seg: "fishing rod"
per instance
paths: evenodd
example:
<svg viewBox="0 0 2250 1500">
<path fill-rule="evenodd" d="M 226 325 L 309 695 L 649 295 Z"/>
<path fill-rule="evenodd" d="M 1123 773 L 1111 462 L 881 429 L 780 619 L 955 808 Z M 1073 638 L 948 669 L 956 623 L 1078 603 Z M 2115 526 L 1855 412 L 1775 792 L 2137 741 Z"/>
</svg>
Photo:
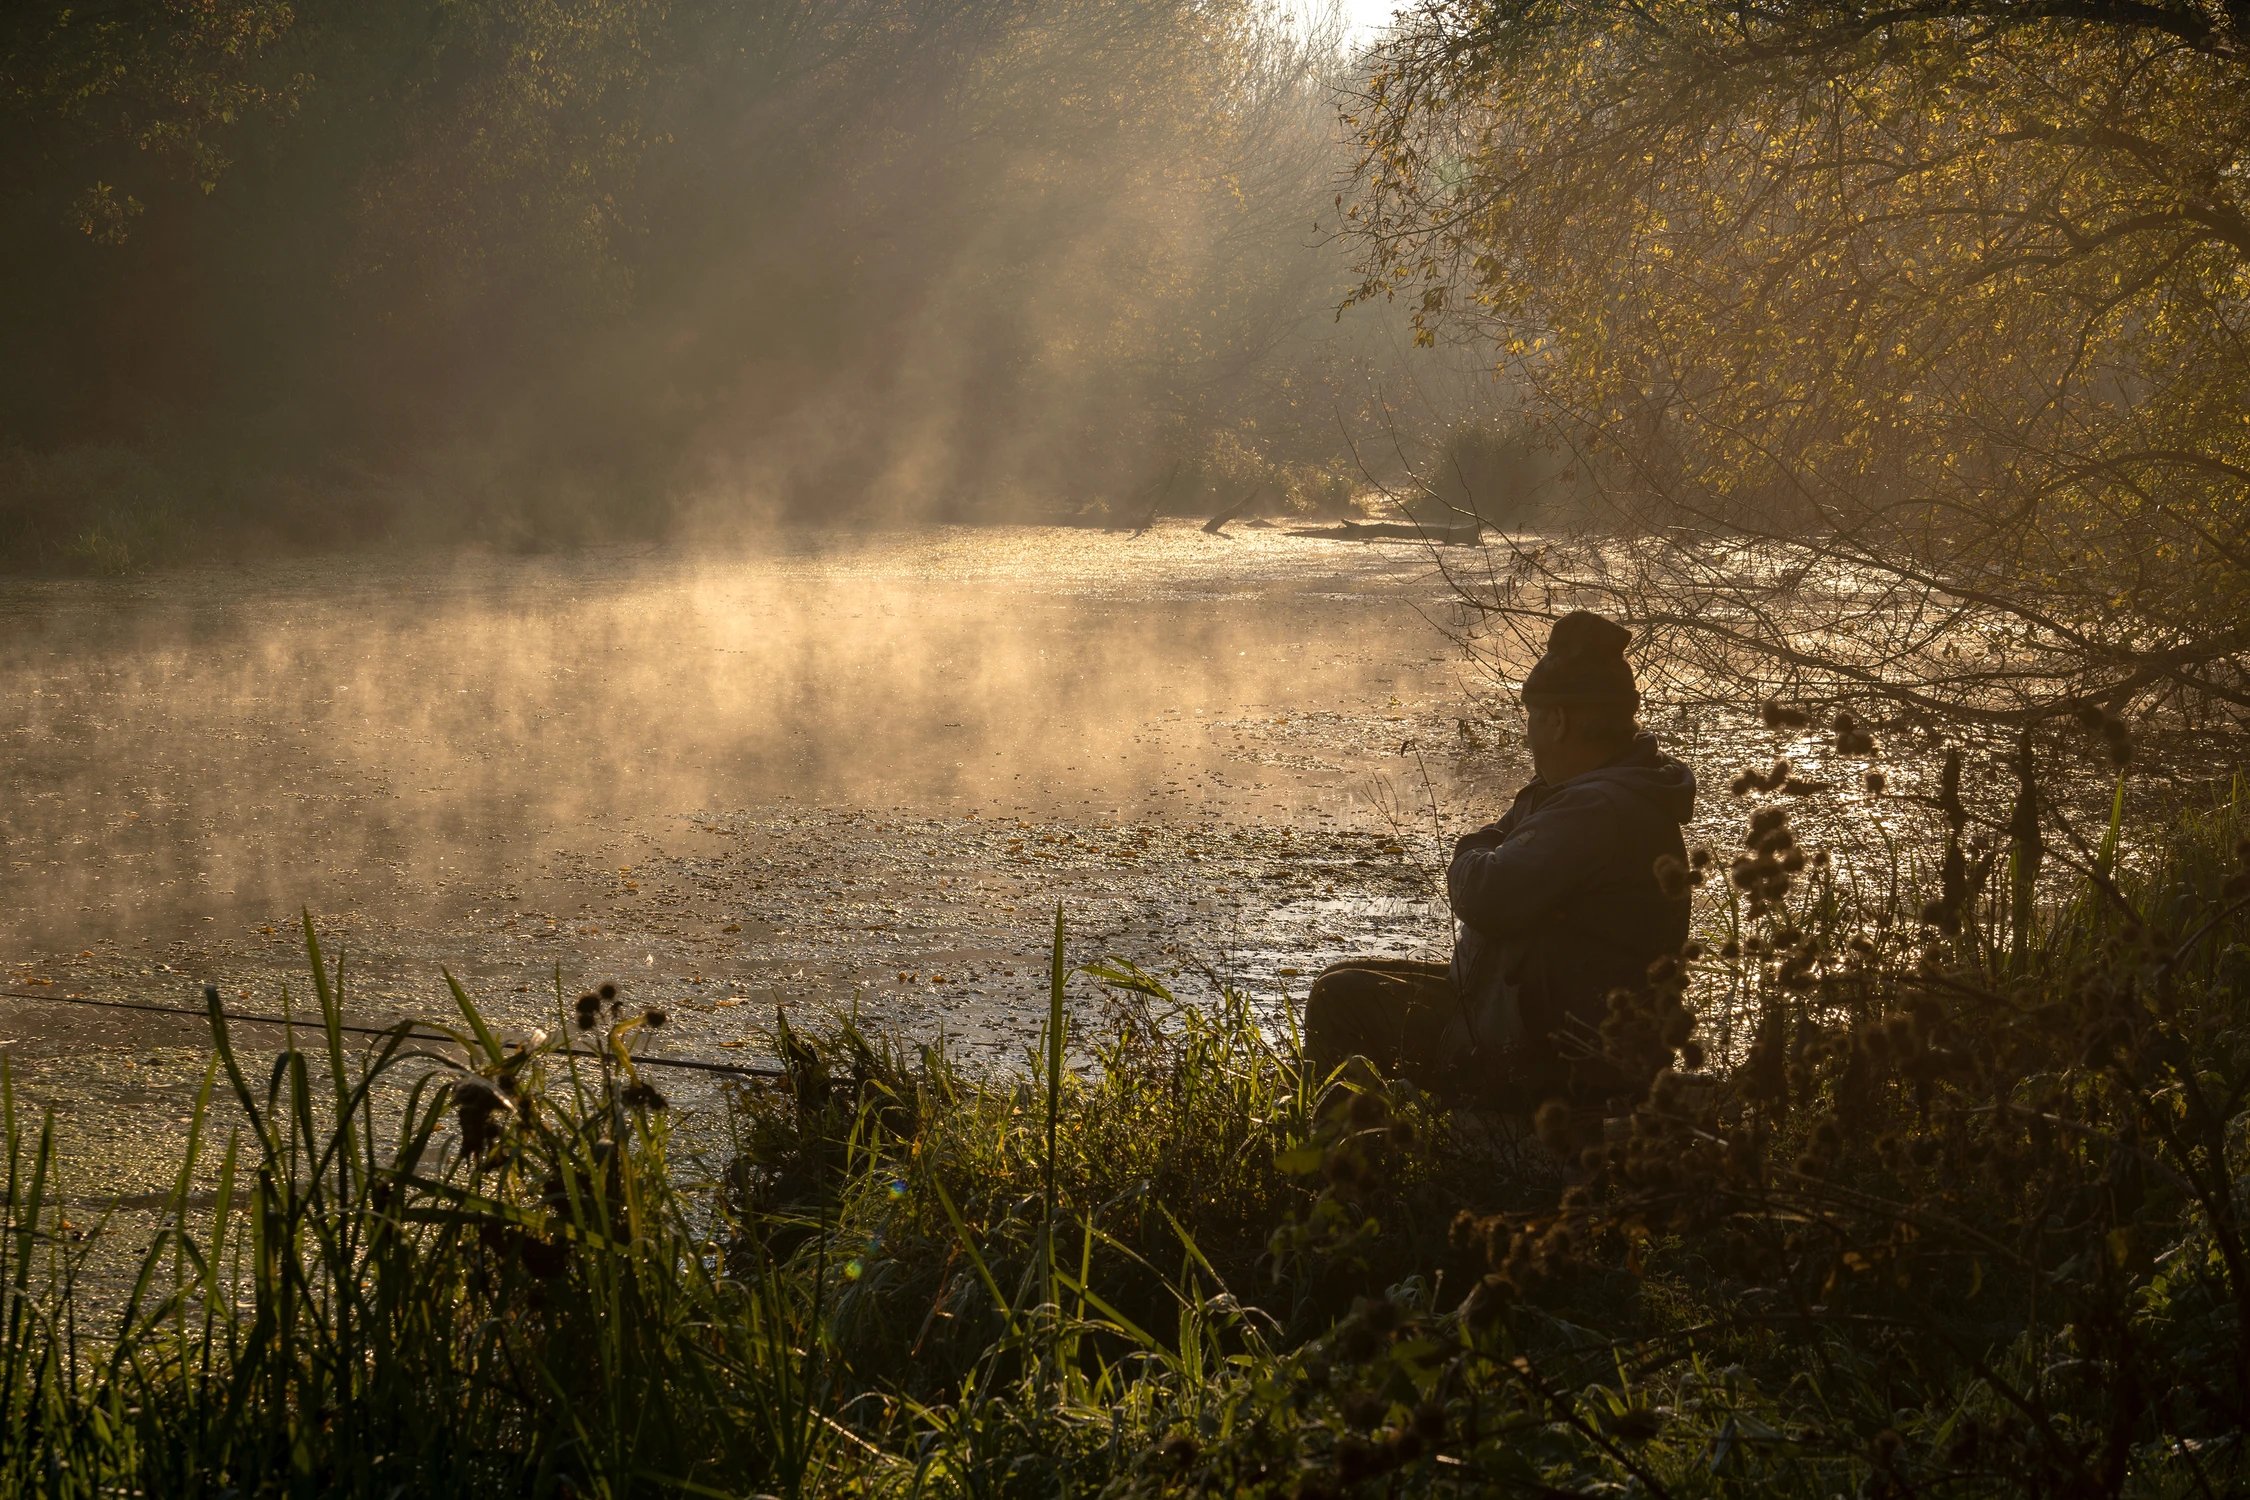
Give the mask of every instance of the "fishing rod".
<svg viewBox="0 0 2250 1500">
<path fill-rule="evenodd" d="M 39 994 L 15 990 L 0 990 L 0 997 L 165 1015 L 208 1021 L 212 1012 L 130 1001 L 102 1000 L 84 996 Z M 635 1056 L 633 1064 L 715 1073 L 767 1077 L 786 1077 L 786 1069 L 737 1064 L 725 1064 L 667 1057 Z M 253 1024 L 312 1029 L 313 1023 L 307 1020 L 234 1011 L 214 1006 L 217 1015 L 228 1020 Z M 368 1036 L 398 1035 L 399 1026 L 375 1027 L 338 1022 L 337 1030 Z M 449 1033 L 409 1030 L 405 1033 L 408 1039 L 454 1042 L 460 1040 Z M 605 1054 L 564 1046 L 558 1049 L 559 1055 L 576 1058 L 599 1059 Z M 206 986 L 206 995 L 216 1001 L 215 986 Z M 430 1024 L 407 1021 L 406 1027 Z"/>
</svg>

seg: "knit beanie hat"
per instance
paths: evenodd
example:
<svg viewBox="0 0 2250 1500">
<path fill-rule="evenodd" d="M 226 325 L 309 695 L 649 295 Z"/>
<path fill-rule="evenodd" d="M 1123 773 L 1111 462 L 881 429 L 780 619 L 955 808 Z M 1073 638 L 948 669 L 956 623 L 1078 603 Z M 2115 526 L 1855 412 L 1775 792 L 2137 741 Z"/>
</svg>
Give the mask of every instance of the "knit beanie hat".
<svg viewBox="0 0 2250 1500">
<path fill-rule="evenodd" d="M 1635 712 L 1641 697 L 1623 653 L 1633 637 L 1628 629 L 1598 614 L 1578 609 L 1562 617 L 1552 627 L 1547 650 L 1528 675 L 1520 692 L 1526 705 L 1585 705 L 1620 703 Z"/>
</svg>

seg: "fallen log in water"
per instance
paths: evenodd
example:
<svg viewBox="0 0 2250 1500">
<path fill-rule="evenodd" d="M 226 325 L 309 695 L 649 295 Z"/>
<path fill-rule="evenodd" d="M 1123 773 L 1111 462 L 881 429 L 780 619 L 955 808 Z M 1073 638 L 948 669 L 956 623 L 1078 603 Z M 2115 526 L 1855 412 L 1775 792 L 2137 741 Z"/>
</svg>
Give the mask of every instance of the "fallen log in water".
<svg viewBox="0 0 2250 1500">
<path fill-rule="evenodd" d="M 1423 526 L 1412 523 L 1381 522 L 1363 523 L 1346 520 L 1332 527 L 1294 529 L 1289 534 L 1295 537 L 1359 541 L 1396 540 L 1419 541 L 1443 545 L 1476 545 L 1481 538 L 1484 523 L 1474 520 L 1451 526 Z"/>
<path fill-rule="evenodd" d="M 1233 506 L 1211 517 L 1202 528 L 1203 532 L 1212 535 L 1224 535 L 1224 527 L 1243 513 L 1263 489 L 1263 484 L 1254 484 Z"/>
</svg>

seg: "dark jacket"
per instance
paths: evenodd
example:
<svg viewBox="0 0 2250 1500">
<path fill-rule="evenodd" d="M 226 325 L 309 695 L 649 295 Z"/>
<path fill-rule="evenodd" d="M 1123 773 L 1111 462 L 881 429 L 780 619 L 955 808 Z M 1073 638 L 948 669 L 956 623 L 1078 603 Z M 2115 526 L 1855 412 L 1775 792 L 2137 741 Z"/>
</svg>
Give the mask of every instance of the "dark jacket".
<svg viewBox="0 0 2250 1500">
<path fill-rule="evenodd" d="M 1690 817 L 1696 788 L 1691 769 L 1661 752 L 1653 736 L 1643 733 L 1612 762 L 1553 788 L 1536 780 L 1522 790 L 1504 818 L 1459 840 L 1448 873 L 1449 904 L 1461 923 L 1451 970 L 1463 1006 L 1458 1041 L 1480 1067 L 1515 1057 L 1552 1082 L 1560 1076 L 1552 1036 L 1563 1031 L 1590 1040 L 1612 988 L 1641 988 L 1650 961 L 1683 947 L 1689 931 L 1689 900 L 1664 896 L 1653 870 L 1661 855 L 1684 856 L 1683 823 Z"/>
</svg>

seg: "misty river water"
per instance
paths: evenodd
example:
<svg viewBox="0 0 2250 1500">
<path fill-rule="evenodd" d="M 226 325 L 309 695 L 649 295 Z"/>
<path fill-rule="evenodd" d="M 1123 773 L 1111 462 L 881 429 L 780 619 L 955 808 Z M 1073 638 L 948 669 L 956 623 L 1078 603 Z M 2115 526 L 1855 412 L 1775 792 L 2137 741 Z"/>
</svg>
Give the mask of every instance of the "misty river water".
<svg viewBox="0 0 2250 1500">
<path fill-rule="evenodd" d="M 654 1051 L 709 1061 L 759 1060 L 777 1008 L 807 1021 L 830 1009 L 923 1041 L 943 1035 L 969 1067 L 1004 1064 L 1038 1037 L 1057 904 L 1074 964 L 1117 955 L 1171 978 L 1191 1000 L 1223 976 L 1280 1020 L 1321 965 L 1351 952 L 1444 956 L 1453 936 L 1440 879 L 1453 835 L 1495 816 L 1527 774 L 1512 692 L 1474 669 L 1447 634 L 1456 602 L 1427 550 L 1168 524 L 1143 535 L 1019 526 L 783 535 L 753 553 L 608 548 L 557 558 L 340 558 L 177 572 L 128 581 L 0 583 L 0 1044 L 21 1103 L 57 1108 L 71 1190 L 145 1214 L 167 1184 L 212 1049 L 202 1020 L 72 1006 L 65 996 L 196 1007 L 209 981 L 238 1009 L 272 1013 L 308 991 L 300 912 L 343 964 L 351 1019 L 453 1018 L 446 968 L 499 1024 L 555 1029 L 558 1000 L 607 979 L 673 1018 Z M 1654 726 L 1705 778 L 1694 838 L 1738 839 L 1742 807 L 1718 792 L 1732 770 L 1784 753 L 1817 770 L 1824 735 L 1664 713 Z M 1800 814 L 1886 840 L 1904 803 L 1857 794 L 1859 767 L 1836 765 L 1838 791 Z M 712 1119 L 709 1082 L 673 1074 L 684 1129 Z M 270 1057 L 278 1033 L 246 1028 L 239 1045 Z"/>
<path fill-rule="evenodd" d="M 1278 1001 L 1344 952 L 1444 953 L 1451 931 L 1431 877 L 1450 828 L 1491 814 L 1521 777 L 1506 713 L 1438 628 L 1450 600 L 1426 553 L 1245 530 L 1221 539 L 1182 523 L 1138 537 L 1062 528 L 944 528 L 885 535 L 798 534 L 732 557 L 649 549 L 445 562 L 348 557 L 96 583 L 15 581 L 0 587 L 0 679 L 10 709 L 0 741 L 0 1042 L 27 1100 L 58 1101 L 81 1158 L 148 1191 L 210 1054 L 201 1023 L 42 1002 L 64 994 L 196 1006 L 207 980 L 239 1008 L 271 1012 L 306 987 L 299 911 L 343 961 L 356 1017 L 449 1016 L 443 964 L 501 1021 L 553 1026 L 556 996 L 609 978 L 674 1016 L 660 1051 L 714 1059 L 751 1056 L 776 1008 L 857 1007 L 862 1018 L 998 1061 L 1036 1038 L 1055 904 L 1063 905 L 1073 961 L 1123 955 L 1200 985 L 1198 960 Z"/>
</svg>

